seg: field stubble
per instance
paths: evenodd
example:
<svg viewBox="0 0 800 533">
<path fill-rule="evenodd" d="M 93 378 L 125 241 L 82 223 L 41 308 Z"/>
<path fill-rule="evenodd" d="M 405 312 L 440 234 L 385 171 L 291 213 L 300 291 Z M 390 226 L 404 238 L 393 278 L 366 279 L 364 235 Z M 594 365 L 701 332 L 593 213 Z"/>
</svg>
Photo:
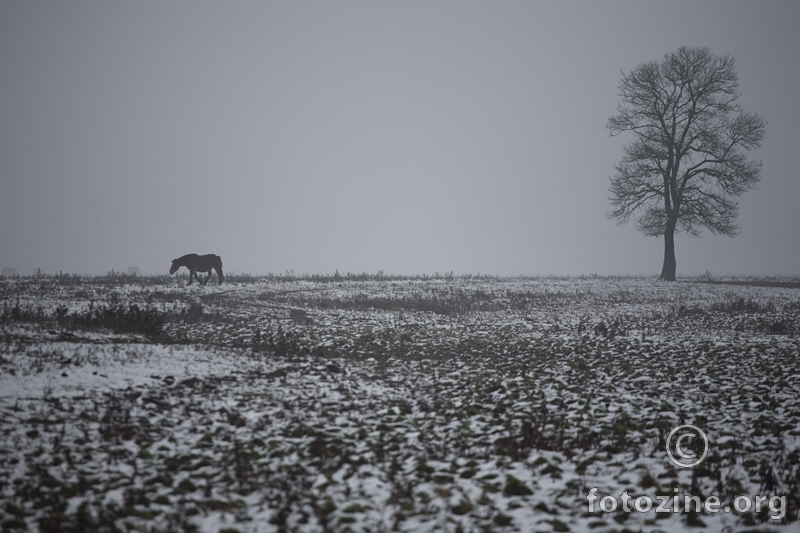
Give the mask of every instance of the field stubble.
<svg viewBox="0 0 800 533">
<path fill-rule="evenodd" d="M 229 276 L 230 284 L 185 288 L 175 279 L 50 277 L 0 280 L 0 522 L 3 531 L 559 531 L 720 531 L 764 527 L 796 529 L 800 488 L 800 303 L 797 289 L 658 282 L 635 278 L 349 278 L 284 279 Z M 787 495 L 785 517 L 777 523 L 766 513 L 588 513 L 586 496 L 590 486 L 612 495 L 714 494 L 729 506 L 737 495 Z M 667 458 L 664 441 L 672 426 L 691 423 L 705 429 L 712 444 L 706 461 L 691 470 L 676 470 Z"/>
</svg>

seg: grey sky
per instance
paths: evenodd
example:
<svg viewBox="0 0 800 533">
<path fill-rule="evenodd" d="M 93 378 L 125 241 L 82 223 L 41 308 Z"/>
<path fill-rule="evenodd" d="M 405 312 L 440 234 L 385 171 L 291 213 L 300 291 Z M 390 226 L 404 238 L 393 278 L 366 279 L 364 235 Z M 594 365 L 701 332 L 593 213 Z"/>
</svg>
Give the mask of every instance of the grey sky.
<svg viewBox="0 0 800 533">
<path fill-rule="evenodd" d="M 220 254 L 227 272 L 352 272 L 538 274 L 659 274 L 664 242 L 606 220 L 608 179 L 624 139 L 609 138 L 604 126 L 618 103 L 617 86 L 622 72 L 683 46 L 708 46 L 714 53 L 735 55 L 745 110 L 759 112 L 768 121 L 766 141 L 752 156 L 763 161 L 761 188 L 742 196 L 739 237 L 676 237 L 677 274 L 800 275 L 800 186 L 797 143 L 800 138 L 800 6 L 799 2 L 590 2 L 0 2 L 0 264 L 21 271 L 100 273 L 137 265 L 146 273 L 167 273 L 171 259 L 188 252 Z"/>
</svg>

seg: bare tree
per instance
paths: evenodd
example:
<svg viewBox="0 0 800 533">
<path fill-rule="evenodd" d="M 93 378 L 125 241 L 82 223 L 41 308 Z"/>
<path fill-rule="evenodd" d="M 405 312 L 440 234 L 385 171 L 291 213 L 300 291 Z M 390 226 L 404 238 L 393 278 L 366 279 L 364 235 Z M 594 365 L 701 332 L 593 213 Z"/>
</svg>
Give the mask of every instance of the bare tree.
<svg viewBox="0 0 800 533">
<path fill-rule="evenodd" d="M 755 188 L 760 180 L 761 161 L 748 161 L 746 152 L 759 147 L 764 137 L 766 122 L 757 114 L 744 112 L 737 102 L 740 94 L 733 58 L 729 55 L 715 56 L 705 47 L 681 47 L 675 52 L 666 54 L 661 61 L 641 64 L 623 77 L 619 85 L 621 103 L 607 124 L 611 137 L 628 131 L 635 139 L 623 147 L 623 157 L 616 164 L 610 187 L 612 209 L 606 216 L 623 226 L 634 216 L 636 228 L 648 236 L 664 236 L 665 247 L 661 279 L 674 281 L 676 273 L 674 235 L 678 230 L 697 238 L 704 227 L 716 234 L 734 237 L 740 229 L 737 225 L 738 205 L 734 199 L 746 191 Z"/>
</svg>

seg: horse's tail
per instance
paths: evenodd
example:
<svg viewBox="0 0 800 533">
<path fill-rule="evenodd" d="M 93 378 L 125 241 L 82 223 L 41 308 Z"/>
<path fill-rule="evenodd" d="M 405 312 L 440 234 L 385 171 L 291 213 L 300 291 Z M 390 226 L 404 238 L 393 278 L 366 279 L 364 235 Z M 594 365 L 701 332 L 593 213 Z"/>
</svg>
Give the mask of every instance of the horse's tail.
<svg viewBox="0 0 800 533">
<path fill-rule="evenodd" d="M 224 279 L 223 272 L 221 256 L 220 258 L 218 255 L 219 263 L 217 271 L 220 284 L 223 283 Z"/>
</svg>

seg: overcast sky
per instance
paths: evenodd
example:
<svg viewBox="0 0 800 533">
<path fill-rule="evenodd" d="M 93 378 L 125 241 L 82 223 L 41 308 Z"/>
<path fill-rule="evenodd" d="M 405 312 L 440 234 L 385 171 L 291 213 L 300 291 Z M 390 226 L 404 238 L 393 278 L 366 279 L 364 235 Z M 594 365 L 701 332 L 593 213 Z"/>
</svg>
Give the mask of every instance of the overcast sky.
<svg viewBox="0 0 800 533">
<path fill-rule="evenodd" d="M 760 113 L 768 122 L 765 143 L 750 156 L 763 161 L 761 188 L 740 198 L 739 237 L 676 237 L 678 275 L 800 275 L 800 163 L 800 2 L 502 2 L 426 1 L 414 2 L 161 2 L 0 2 L 0 267 L 95 274 L 137 266 L 145 273 L 166 273 L 173 258 L 188 253 L 221 254 L 226 272 L 285 273 L 378 272 L 412 274 L 444 272 L 510 275 L 660 273 L 664 239 L 648 237 L 607 219 L 609 178 L 624 138 L 610 138 L 604 126 L 619 102 L 617 86 L 623 72 L 688 44 L 735 56 L 744 109 Z"/>
</svg>

